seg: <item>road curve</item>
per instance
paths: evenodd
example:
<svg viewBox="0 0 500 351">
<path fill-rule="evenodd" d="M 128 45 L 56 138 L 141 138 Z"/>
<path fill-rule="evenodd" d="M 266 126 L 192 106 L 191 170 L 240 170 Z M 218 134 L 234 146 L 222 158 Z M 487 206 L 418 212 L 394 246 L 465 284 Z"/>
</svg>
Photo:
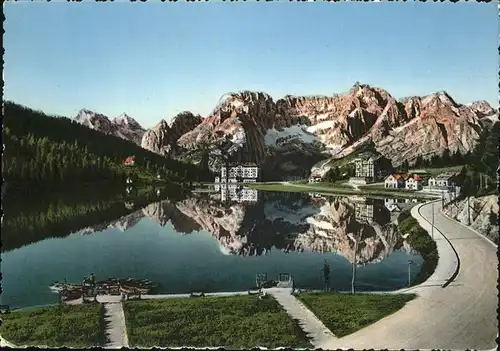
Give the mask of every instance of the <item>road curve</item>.
<svg viewBox="0 0 500 351">
<path fill-rule="evenodd" d="M 434 208 L 434 219 L 435 228 L 445 235 L 453 247 L 459 259 L 458 273 L 452 283 L 442 288 L 443 279 L 433 284 L 427 282 L 415 290 L 419 296 L 397 312 L 355 333 L 339 339 L 330 340 L 320 347 L 324 349 L 352 348 L 357 349 L 448 349 L 458 350 L 471 349 L 487 350 L 496 349 L 498 294 L 497 288 L 498 270 L 497 248 L 490 242 L 478 234 L 441 214 L 441 202 L 434 202 L 434 207 L 429 203 L 420 206 L 419 214 L 430 222 L 432 218 L 432 208 Z M 446 257 L 441 256 L 437 267 L 444 273 L 453 275 L 453 268 L 456 264 L 445 262 Z M 416 218 L 421 222 L 423 218 Z M 445 256 L 452 258 L 452 254 Z"/>
</svg>

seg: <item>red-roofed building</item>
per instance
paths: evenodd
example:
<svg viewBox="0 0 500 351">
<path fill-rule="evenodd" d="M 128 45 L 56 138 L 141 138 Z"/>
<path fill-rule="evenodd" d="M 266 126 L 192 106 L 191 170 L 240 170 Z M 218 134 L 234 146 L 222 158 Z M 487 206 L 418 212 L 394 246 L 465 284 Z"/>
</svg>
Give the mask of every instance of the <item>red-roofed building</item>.
<svg viewBox="0 0 500 351">
<path fill-rule="evenodd" d="M 385 178 L 384 182 L 385 184 L 385 188 L 405 188 L 406 186 L 406 181 L 411 177 L 407 174 L 401 173 L 393 173 L 395 174 L 391 174 Z"/>
<path fill-rule="evenodd" d="M 408 177 L 405 184 L 405 188 L 409 190 L 421 190 L 423 187 L 422 183 L 422 179 L 420 176 L 416 175 L 412 175 Z"/>
<path fill-rule="evenodd" d="M 129 166 L 133 166 L 135 163 L 135 156 L 130 156 L 125 159 L 124 165 Z"/>
</svg>

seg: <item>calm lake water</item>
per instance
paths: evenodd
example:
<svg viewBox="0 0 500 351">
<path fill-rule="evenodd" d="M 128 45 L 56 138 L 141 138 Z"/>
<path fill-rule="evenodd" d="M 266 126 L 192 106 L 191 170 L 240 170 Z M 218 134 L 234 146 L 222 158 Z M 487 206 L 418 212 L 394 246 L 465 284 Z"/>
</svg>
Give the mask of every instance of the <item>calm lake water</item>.
<svg viewBox="0 0 500 351">
<path fill-rule="evenodd" d="M 397 289 L 408 285 L 408 259 L 413 261 L 410 272 L 411 279 L 418 273 L 423 259 L 401 237 L 393 223 L 398 213 L 396 207 L 403 208 L 409 203 L 398 203 L 394 199 L 378 200 L 353 197 L 325 197 L 296 193 L 258 192 L 254 190 L 231 188 L 208 194 L 200 193 L 184 197 L 166 193 L 126 194 L 110 194 L 86 192 L 81 196 L 57 196 L 40 203 L 32 199 L 29 206 L 18 199 L 4 202 L 5 215 L 2 230 L 3 247 L 1 268 L 3 273 L 1 303 L 16 307 L 56 303 L 59 297 L 47 288 L 52 282 L 66 278 L 70 282 L 79 282 L 92 271 L 98 280 L 113 277 L 147 278 L 159 284 L 161 293 L 188 293 L 192 291 L 241 291 L 255 285 L 255 273 L 267 273 L 269 279 L 277 279 L 279 273 L 291 273 L 299 288 L 321 289 L 323 285 L 322 267 L 325 259 L 331 266 L 330 285 L 335 290 L 350 290 L 354 263 L 356 267 L 355 290 L 360 291 Z"/>
</svg>

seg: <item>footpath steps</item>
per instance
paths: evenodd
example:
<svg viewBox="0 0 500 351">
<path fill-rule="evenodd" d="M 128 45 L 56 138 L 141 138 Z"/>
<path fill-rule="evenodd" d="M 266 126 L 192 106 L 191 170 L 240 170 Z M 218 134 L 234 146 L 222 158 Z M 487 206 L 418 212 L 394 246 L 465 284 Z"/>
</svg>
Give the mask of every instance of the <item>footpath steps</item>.
<svg viewBox="0 0 500 351">
<path fill-rule="evenodd" d="M 103 346 L 106 348 L 115 348 L 128 347 L 128 340 L 126 328 L 125 319 L 122 303 L 120 302 L 112 302 L 108 303 L 103 303 L 105 311 L 104 315 L 105 327 L 106 344 Z"/>
<path fill-rule="evenodd" d="M 332 332 L 300 301 L 296 297 L 291 294 L 291 289 L 269 288 L 271 289 L 265 289 L 266 292 L 273 296 L 289 315 L 292 318 L 298 321 L 299 325 L 308 336 L 313 346 L 317 348 L 324 344 L 326 342 L 336 338 Z"/>
</svg>

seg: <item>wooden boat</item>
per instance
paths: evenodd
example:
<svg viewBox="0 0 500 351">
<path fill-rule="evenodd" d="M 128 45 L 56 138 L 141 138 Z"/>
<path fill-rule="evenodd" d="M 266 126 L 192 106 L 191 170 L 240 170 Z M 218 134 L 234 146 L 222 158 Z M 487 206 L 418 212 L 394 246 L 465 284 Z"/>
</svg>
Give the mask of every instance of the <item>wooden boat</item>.
<svg viewBox="0 0 500 351">
<path fill-rule="evenodd" d="M 261 283 L 260 282 L 260 287 L 263 288 L 269 288 L 274 287 L 278 285 L 278 282 L 273 280 L 268 280 Z"/>
<path fill-rule="evenodd" d="M 257 295 L 261 294 L 262 290 L 260 288 L 256 287 L 251 287 L 253 288 L 248 289 L 248 294 L 251 295 Z"/>
<path fill-rule="evenodd" d="M 159 286 L 146 279 L 137 280 L 132 278 L 121 279 L 115 278 L 109 278 L 106 280 L 97 281 L 93 287 L 98 295 L 116 295 L 120 294 L 120 291 L 140 292 L 142 294 L 146 294 Z M 60 293 L 64 291 L 80 291 L 80 293 L 91 288 L 93 286 L 89 283 L 81 284 L 77 284 L 62 282 L 55 282 L 48 288 L 55 293 Z"/>
<path fill-rule="evenodd" d="M 149 289 L 140 288 L 129 286 L 124 285 L 120 285 L 120 292 L 128 294 L 147 294 L 149 291 Z"/>
<path fill-rule="evenodd" d="M 64 289 L 69 290 L 71 290 L 81 288 L 81 285 L 64 283 L 56 282 L 53 283 L 53 284 L 49 286 L 49 289 L 53 291 L 54 292 L 58 293 L 64 290 Z"/>
<path fill-rule="evenodd" d="M 83 294 L 84 293 L 80 290 L 76 290 L 72 291 L 65 291 L 61 293 L 63 301 L 75 300 L 81 298 Z"/>
</svg>

